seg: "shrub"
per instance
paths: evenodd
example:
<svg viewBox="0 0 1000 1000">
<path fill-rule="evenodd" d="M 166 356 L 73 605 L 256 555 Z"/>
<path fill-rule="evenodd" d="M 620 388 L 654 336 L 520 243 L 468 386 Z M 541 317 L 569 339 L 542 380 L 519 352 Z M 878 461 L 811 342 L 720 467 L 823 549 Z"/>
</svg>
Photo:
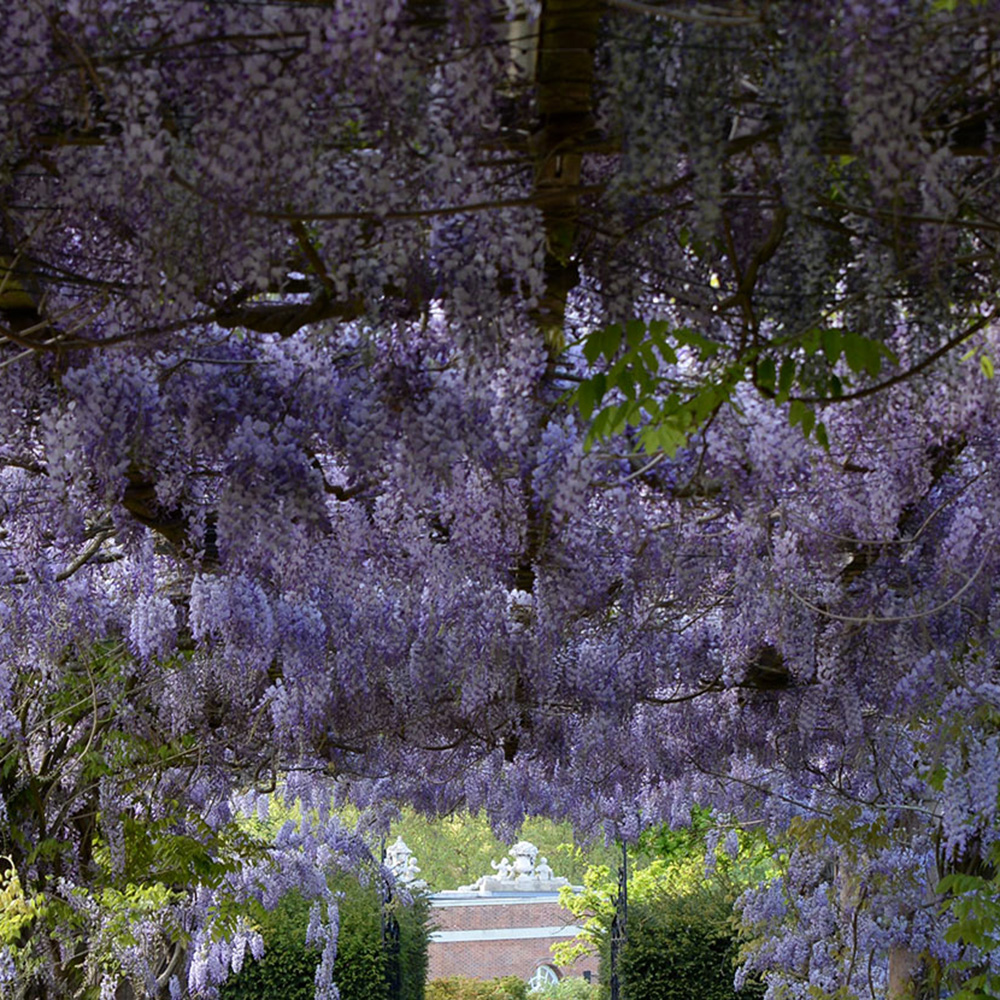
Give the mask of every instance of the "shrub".
<svg viewBox="0 0 1000 1000">
<path fill-rule="evenodd" d="M 318 950 L 306 947 L 304 942 L 309 906 L 297 893 L 290 893 L 282 898 L 275 910 L 267 914 L 261 926 L 261 932 L 265 941 L 265 953 L 261 961 L 246 960 L 241 972 L 222 986 L 221 993 L 222 1000 L 267 1000 L 276 995 L 279 984 L 281 1000 L 313 1000 L 315 991 L 314 976 L 319 957 Z"/>
<path fill-rule="evenodd" d="M 599 994 L 599 988 L 597 984 L 588 982 L 580 977 L 567 977 L 554 984 L 548 984 L 528 994 L 527 1000 L 598 1000 Z"/>
<path fill-rule="evenodd" d="M 399 1000 L 425 1000 L 425 987 L 428 964 L 428 946 L 430 938 L 430 907 L 426 896 L 417 896 L 409 906 L 397 907 L 396 914 L 400 929 L 399 968 L 401 987 Z"/>
<path fill-rule="evenodd" d="M 427 984 L 425 1000 L 527 1000 L 527 983 L 515 976 L 509 976 L 488 980 L 480 980 L 469 977 L 455 976 L 434 980 Z"/>
<path fill-rule="evenodd" d="M 745 887 L 756 884 L 773 870 L 773 849 L 764 836 L 740 833 L 738 857 L 732 859 L 720 846 L 715 849 L 711 866 L 705 864 L 704 832 L 709 822 L 708 814 L 693 811 L 691 831 L 661 830 L 644 838 L 645 849 L 658 855 L 645 866 L 633 865 L 629 878 L 627 938 L 620 954 L 618 969 L 622 1000 L 760 1000 L 764 985 L 751 978 L 738 994 L 733 985 L 740 942 L 732 902 Z M 557 945 L 554 951 L 557 961 L 566 965 L 580 954 L 598 952 L 601 963 L 600 998 L 610 996 L 610 936 L 616 909 L 617 881 L 606 866 L 596 866 L 585 873 L 583 893 L 563 893 L 560 901 L 584 923 L 584 933 L 576 940 Z"/>
<path fill-rule="evenodd" d="M 265 954 L 260 962 L 247 961 L 239 974 L 224 985 L 220 994 L 223 1000 L 313 1000 L 315 989 L 314 977 L 320 953 L 304 944 L 310 905 L 293 893 L 283 898 L 276 909 L 268 915 L 261 929 L 265 942 Z M 382 944 L 381 907 L 375 886 L 363 886 L 350 875 L 335 876 L 331 886 L 340 893 L 340 927 L 334 977 L 342 1000 L 389 1000 L 387 956 Z M 423 1000 L 429 935 L 428 902 L 418 898 L 411 906 L 396 908 L 400 929 L 398 957 L 402 1000 Z"/>
<path fill-rule="evenodd" d="M 382 944 L 380 904 L 375 886 L 363 886 L 347 875 L 333 878 L 333 888 L 343 894 L 340 903 L 340 926 L 336 959 L 334 965 L 334 980 L 340 992 L 341 1000 L 388 1000 L 389 994 L 386 976 L 386 957 Z"/>
<path fill-rule="evenodd" d="M 764 989 L 758 984 L 748 985 L 738 994 L 733 985 L 738 942 L 734 932 L 730 905 L 721 893 L 706 889 L 683 896 L 669 897 L 629 906 L 627 940 L 618 961 L 623 1000 L 758 1000 Z M 606 949 L 602 955 L 602 981 L 609 978 Z"/>
</svg>

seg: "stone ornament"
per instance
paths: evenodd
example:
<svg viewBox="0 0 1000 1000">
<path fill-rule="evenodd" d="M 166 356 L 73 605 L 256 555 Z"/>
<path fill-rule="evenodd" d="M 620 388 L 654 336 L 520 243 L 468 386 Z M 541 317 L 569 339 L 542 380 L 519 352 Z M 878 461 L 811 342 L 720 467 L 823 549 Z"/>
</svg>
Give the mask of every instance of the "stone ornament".
<svg viewBox="0 0 1000 1000">
<path fill-rule="evenodd" d="M 386 866 L 397 881 L 410 890 L 426 888 L 427 883 L 417 877 L 421 871 L 411 850 L 399 835 L 396 840 L 386 851 Z"/>
<path fill-rule="evenodd" d="M 505 855 L 499 862 L 493 860 L 490 864 L 495 874 L 482 876 L 470 885 L 459 886 L 457 892 L 475 892 L 481 895 L 515 892 L 553 892 L 570 883 L 567 878 L 555 876 L 553 870 L 544 856 L 538 857 L 538 847 L 527 841 L 520 841 L 512 846 L 510 853 L 514 860 Z"/>
</svg>

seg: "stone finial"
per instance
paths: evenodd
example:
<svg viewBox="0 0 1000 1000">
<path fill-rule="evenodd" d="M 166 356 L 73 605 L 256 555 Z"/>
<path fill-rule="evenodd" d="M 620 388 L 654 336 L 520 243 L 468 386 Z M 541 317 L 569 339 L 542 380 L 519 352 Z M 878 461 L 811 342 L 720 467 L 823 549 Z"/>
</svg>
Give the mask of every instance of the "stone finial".
<svg viewBox="0 0 1000 1000">
<path fill-rule="evenodd" d="M 426 888 L 426 881 L 416 878 L 421 871 L 412 852 L 399 835 L 396 840 L 386 851 L 386 865 L 397 881 L 412 890 Z"/>
<path fill-rule="evenodd" d="M 389 846 L 386 852 L 387 867 L 397 876 L 406 869 L 413 852 L 405 843 L 400 835 L 395 842 Z"/>
</svg>

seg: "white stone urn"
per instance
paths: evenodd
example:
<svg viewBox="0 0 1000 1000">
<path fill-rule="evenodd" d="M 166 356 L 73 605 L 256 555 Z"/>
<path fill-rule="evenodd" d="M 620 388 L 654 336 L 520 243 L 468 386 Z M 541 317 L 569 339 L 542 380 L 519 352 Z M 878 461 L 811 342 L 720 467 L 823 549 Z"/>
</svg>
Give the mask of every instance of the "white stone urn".
<svg viewBox="0 0 1000 1000">
<path fill-rule="evenodd" d="M 514 858 L 512 866 L 515 879 L 523 881 L 531 878 L 534 868 L 535 859 L 538 853 L 538 848 L 532 843 L 525 841 L 520 841 L 511 848 Z"/>
</svg>

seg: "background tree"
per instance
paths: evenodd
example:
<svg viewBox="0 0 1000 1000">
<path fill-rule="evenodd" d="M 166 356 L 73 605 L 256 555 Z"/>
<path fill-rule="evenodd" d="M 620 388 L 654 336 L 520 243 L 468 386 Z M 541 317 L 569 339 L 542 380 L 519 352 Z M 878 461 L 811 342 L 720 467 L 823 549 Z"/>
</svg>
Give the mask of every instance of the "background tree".
<svg viewBox="0 0 1000 1000">
<path fill-rule="evenodd" d="M 470 883 L 483 874 L 491 874 L 490 862 L 510 855 L 510 844 L 494 835 L 486 815 L 458 813 L 445 817 L 428 817 L 405 808 L 401 818 L 392 828 L 390 837 L 401 836 L 412 851 L 420 867 L 420 878 L 426 881 L 431 891 L 449 890 Z M 555 823 L 543 817 L 527 818 L 517 834 L 517 839 L 527 840 L 538 847 L 540 856 L 547 857 L 557 876 L 568 878 L 571 884 L 580 884 L 587 869 L 596 864 L 613 864 L 618 855 L 616 847 L 607 847 L 601 840 L 576 845 L 572 825 L 568 822 Z"/>
</svg>

